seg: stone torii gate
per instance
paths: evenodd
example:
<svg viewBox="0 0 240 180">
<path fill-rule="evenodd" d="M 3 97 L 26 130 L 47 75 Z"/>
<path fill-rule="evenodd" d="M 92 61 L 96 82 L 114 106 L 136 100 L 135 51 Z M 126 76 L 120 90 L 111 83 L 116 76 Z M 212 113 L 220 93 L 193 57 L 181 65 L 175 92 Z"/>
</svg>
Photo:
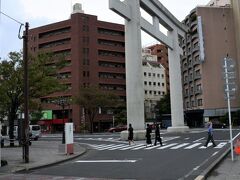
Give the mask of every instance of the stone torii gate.
<svg viewBox="0 0 240 180">
<path fill-rule="evenodd" d="M 179 36 L 183 37 L 187 31 L 187 28 L 180 22 L 157 0 L 127 0 L 123 1 L 117 0 L 109 0 L 109 8 L 124 18 L 125 18 L 125 40 L 126 62 L 126 82 L 127 104 L 127 122 L 132 124 L 135 132 L 138 131 L 144 130 L 144 96 L 143 83 L 142 60 L 141 33 L 141 29 L 167 46 L 168 48 L 169 65 L 170 83 L 171 111 L 172 127 L 168 127 L 168 131 L 178 132 L 187 131 L 189 126 L 184 126 L 183 103 L 180 60 L 180 54 L 182 54 L 182 50 L 179 46 Z M 143 18 L 140 13 L 140 7 L 152 16 L 153 20 L 153 24 L 150 23 Z M 159 30 L 159 25 L 162 24 L 168 31 L 167 36 Z"/>
</svg>

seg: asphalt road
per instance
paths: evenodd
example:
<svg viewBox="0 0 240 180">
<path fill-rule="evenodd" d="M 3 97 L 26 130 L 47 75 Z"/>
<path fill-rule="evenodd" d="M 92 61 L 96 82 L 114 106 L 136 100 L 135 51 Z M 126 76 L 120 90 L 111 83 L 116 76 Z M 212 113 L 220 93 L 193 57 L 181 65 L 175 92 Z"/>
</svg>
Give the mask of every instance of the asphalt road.
<svg viewBox="0 0 240 180">
<path fill-rule="evenodd" d="M 189 133 L 179 133 L 181 134 L 165 133 L 162 134 L 164 147 L 154 146 L 146 148 L 144 141 L 139 141 L 130 146 L 125 141 L 120 141 L 117 134 L 109 135 L 95 135 L 83 136 L 75 138 L 75 142 L 80 143 L 88 148 L 88 152 L 79 158 L 59 165 L 33 171 L 29 173 L 36 174 L 82 177 L 93 178 L 116 179 L 138 179 L 159 180 L 194 179 L 226 150 L 229 146 L 228 140 L 229 138 L 229 132 L 227 129 L 214 131 L 214 137 L 215 141 L 218 146 L 214 148 L 210 145 L 208 148 L 203 147 L 207 137 L 206 131 L 204 128 L 203 130 L 193 131 Z M 234 136 L 240 131 L 236 130 L 233 133 Z"/>
</svg>

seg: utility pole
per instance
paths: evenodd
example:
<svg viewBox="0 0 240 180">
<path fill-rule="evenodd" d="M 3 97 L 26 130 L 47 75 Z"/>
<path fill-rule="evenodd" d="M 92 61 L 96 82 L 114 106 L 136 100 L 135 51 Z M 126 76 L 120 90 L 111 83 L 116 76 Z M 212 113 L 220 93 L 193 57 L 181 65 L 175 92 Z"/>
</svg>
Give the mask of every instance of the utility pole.
<svg viewBox="0 0 240 180">
<path fill-rule="evenodd" d="M 24 70 L 24 123 L 23 144 L 23 152 L 25 163 L 29 163 L 29 118 L 28 114 L 29 96 L 29 91 L 28 72 L 28 34 L 29 24 L 27 21 L 25 24 L 25 29 L 23 37 L 23 52 Z"/>
</svg>

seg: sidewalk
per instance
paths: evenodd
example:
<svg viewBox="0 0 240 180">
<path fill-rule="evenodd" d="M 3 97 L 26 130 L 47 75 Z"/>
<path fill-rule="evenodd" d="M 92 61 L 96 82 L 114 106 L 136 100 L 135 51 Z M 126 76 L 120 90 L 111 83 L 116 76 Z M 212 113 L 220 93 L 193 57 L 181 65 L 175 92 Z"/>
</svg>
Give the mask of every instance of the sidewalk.
<svg viewBox="0 0 240 180">
<path fill-rule="evenodd" d="M 50 165 L 53 164 L 59 163 L 79 156 L 85 153 L 86 149 L 82 147 L 78 144 L 74 144 L 74 154 L 70 155 L 66 155 L 58 152 L 59 147 L 58 146 L 62 143 L 59 141 L 44 141 L 38 140 L 40 141 L 32 141 L 32 145 L 29 148 L 29 163 L 24 163 L 23 159 L 22 158 L 22 147 L 14 147 L 10 148 L 10 147 L 1 148 L 1 156 L 2 160 L 7 160 L 8 163 L 9 164 L 0 168 L 0 177 L 4 174 L 10 174 L 19 171 L 25 170 L 29 170 Z"/>
<path fill-rule="evenodd" d="M 232 161 L 231 157 L 231 153 L 228 153 L 226 157 L 219 163 L 209 175 L 207 179 L 208 180 L 239 180 L 240 178 L 240 156 L 234 155 L 234 161 Z"/>
</svg>

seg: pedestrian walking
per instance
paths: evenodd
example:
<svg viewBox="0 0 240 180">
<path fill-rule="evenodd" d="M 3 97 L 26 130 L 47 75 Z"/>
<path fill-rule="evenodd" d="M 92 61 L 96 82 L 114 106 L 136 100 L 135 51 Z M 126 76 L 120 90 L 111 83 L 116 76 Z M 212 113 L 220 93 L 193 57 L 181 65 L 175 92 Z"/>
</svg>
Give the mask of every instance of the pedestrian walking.
<svg viewBox="0 0 240 180">
<path fill-rule="evenodd" d="M 128 133 L 128 137 L 129 145 L 132 145 L 130 144 L 134 142 L 133 139 L 133 129 L 131 123 L 129 123 Z"/>
<path fill-rule="evenodd" d="M 209 121 L 208 126 L 208 136 L 207 140 L 205 144 L 205 146 L 206 148 L 208 144 L 210 140 L 211 140 L 211 141 L 213 145 L 213 147 L 216 147 L 216 145 L 213 138 L 213 132 L 212 123 L 213 122 Z"/>
<path fill-rule="evenodd" d="M 162 147 L 162 140 L 160 134 L 160 129 L 159 124 L 156 124 L 155 127 L 155 141 L 154 146 L 158 145 L 157 144 L 158 141 Z"/>
<path fill-rule="evenodd" d="M 150 145 L 148 144 L 152 145 L 151 136 L 152 130 L 149 124 L 147 124 L 146 133 L 146 146 Z"/>
</svg>

